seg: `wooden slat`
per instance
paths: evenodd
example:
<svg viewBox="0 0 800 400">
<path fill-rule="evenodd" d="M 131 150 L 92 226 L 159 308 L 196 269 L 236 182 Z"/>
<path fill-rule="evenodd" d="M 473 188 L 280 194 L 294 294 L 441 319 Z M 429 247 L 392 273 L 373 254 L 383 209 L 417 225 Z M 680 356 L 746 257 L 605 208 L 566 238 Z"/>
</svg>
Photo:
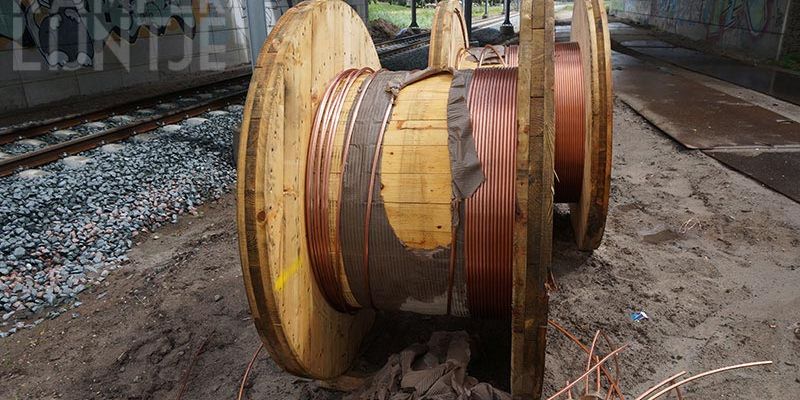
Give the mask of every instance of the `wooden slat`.
<svg viewBox="0 0 800 400">
<path fill-rule="evenodd" d="M 432 173 L 428 174 L 413 173 L 405 174 L 392 174 L 383 172 L 382 175 L 382 184 L 381 195 L 385 203 L 410 203 L 433 204 L 450 204 L 451 200 L 452 184 L 448 181 L 452 178 L 450 174 L 436 174 Z"/>
<path fill-rule="evenodd" d="M 514 226 L 514 241 L 512 318 L 511 390 L 514 399 L 541 399 L 543 383 L 545 346 L 546 342 L 548 297 L 544 285 L 551 262 L 552 232 L 554 133 L 553 89 L 553 59 L 554 43 L 553 0 L 534 2 L 529 0 L 521 2 L 520 19 L 520 60 L 517 97 L 518 127 L 518 140 L 516 174 L 516 194 L 518 214 Z"/>
</svg>

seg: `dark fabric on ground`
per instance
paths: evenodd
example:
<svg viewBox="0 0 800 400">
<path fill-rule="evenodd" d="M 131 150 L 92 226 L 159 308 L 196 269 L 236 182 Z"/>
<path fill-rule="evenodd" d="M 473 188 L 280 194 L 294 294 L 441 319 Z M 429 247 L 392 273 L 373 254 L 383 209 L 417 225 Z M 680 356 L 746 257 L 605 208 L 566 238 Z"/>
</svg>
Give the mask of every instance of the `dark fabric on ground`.
<svg viewBox="0 0 800 400">
<path fill-rule="evenodd" d="M 391 355 L 386 365 L 371 378 L 362 388 L 347 396 L 346 400 L 512 400 L 510 395 L 497 389 L 486 383 L 480 383 L 474 378 L 467 375 L 467 367 L 471 355 L 468 334 L 462 331 L 457 332 L 435 332 L 427 344 L 415 344 L 408 347 L 400 353 Z"/>
</svg>

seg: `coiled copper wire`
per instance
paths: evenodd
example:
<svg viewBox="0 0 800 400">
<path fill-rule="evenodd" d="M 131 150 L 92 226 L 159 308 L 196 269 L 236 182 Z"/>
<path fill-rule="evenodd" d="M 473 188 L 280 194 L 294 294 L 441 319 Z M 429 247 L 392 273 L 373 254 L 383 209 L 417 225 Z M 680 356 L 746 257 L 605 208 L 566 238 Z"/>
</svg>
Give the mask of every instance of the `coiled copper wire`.
<svg viewBox="0 0 800 400">
<path fill-rule="evenodd" d="M 511 67 L 517 67 L 519 64 L 519 47 L 516 45 L 510 45 L 505 47 L 505 58 L 506 66 Z"/>
<path fill-rule="evenodd" d="M 468 304 L 471 315 L 487 317 L 508 317 L 511 311 L 512 283 L 513 229 L 515 203 L 514 177 L 517 135 L 516 104 L 517 69 L 512 68 L 475 69 L 468 97 L 474 140 L 486 179 L 473 195 L 465 200 L 465 262 Z"/>
<path fill-rule="evenodd" d="M 487 45 L 482 49 L 479 60 L 477 64 L 477 68 L 481 68 L 485 60 L 486 55 L 489 50 L 493 51 L 500 62 L 504 67 L 508 67 L 507 61 L 498 47 L 493 45 Z"/>
<path fill-rule="evenodd" d="M 359 114 L 365 95 L 375 76 L 374 71 L 370 68 L 366 68 L 361 71 L 370 74 L 363 83 L 357 98 L 350 114 L 352 116 L 347 129 L 344 140 L 341 160 L 342 162 L 342 168 L 338 185 L 340 194 L 344 189 L 344 167 L 348 159 L 349 151 L 354 128 L 356 120 L 355 116 Z M 334 212 L 335 224 L 335 243 L 338 250 L 341 250 L 340 234 L 341 230 L 341 209 L 342 201 L 336 202 L 336 208 Z M 350 293 L 345 293 L 344 296 L 352 306 L 359 306 L 354 296 Z M 342 279 L 346 279 L 346 274 L 342 267 L 341 275 Z"/>
<path fill-rule="evenodd" d="M 365 289 L 369 296 L 370 306 L 374 308 L 374 301 L 372 291 L 370 286 L 369 269 L 369 253 L 370 225 L 374 193 L 378 164 L 382 151 L 383 140 L 388 122 L 391 114 L 394 102 L 392 100 L 387 107 L 380 126 L 377 139 L 376 146 L 371 166 L 366 207 L 364 234 L 364 243 L 363 262 Z"/>
<path fill-rule="evenodd" d="M 585 135 L 587 131 L 585 113 L 584 74 L 579 45 L 571 41 L 571 43 L 555 43 L 555 59 L 554 63 L 555 83 L 554 101 L 555 105 L 555 128 L 556 132 L 554 161 L 556 176 L 554 201 L 558 203 L 574 203 L 579 201 L 583 184 Z"/>
<path fill-rule="evenodd" d="M 506 317 L 510 315 L 512 290 L 513 228 L 515 200 L 514 179 L 517 135 L 516 104 L 517 68 L 483 68 L 474 71 L 469 90 L 468 104 L 476 148 L 486 179 L 474 194 L 460 205 L 464 212 L 464 245 L 457 249 L 454 234 L 448 279 L 447 312 L 451 312 L 455 251 L 463 252 L 468 306 L 471 315 L 483 317 Z M 339 311 L 354 311 L 359 305 L 345 296 L 340 274 L 338 233 L 341 222 L 338 202 L 333 214 L 334 235 L 329 228 L 328 184 L 335 133 L 341 117 L 344 100 L 353 83 L 365 73 L 369 73 L 362 88 L 368 86 L 374 76 L 371 70 L 345 70 L 334 79 L 322 99 L 313 126 L 309 148 L 306 181 L 306 220 L 310 254 L 315 277 L 328 302 Z M 556 150 L 555 166 L 557 177 L 556 202 L 573 202 L 579 200 L 583 174 L 583 155 L 586 130 L 584 80 L 579 47 L 574 43 L 556 44 L 555 71 Z M 374 304 L 369 286 L 370 222 L 382 142 L 392 107 L 391 103 L 381 117 L 380 131 L 376 132 L 377 146 L 372 159 L 363 233 L 363 260 L 365 291 L 369 294 L 370 308 Z M 505 49 L 503 61 L 510 66 L 518 63 L 518 47 L 510 46 Z M 345 135 L 342 162 L 346 162 L 354 123 L 350 120 Z M 363 91 L 355 102 L 353 112 L 357 113 L 363 99 Z M 339 191 L 344 190 L 343 182 L 339 181 Z"/>
<path fill-rule="evenodd" d="M 339 256 L 340 252 L 337 234 L 331 235 L 329 207 L 329 176 L 331 168 L 331 160 L 334 149 L 333 145 L 344 101 L 348 92 L 356 79 L 368 70 L 347 69 L 338 74 L 326 90 L 320 102 L 312 128 L 307 156 L 305 190 L 305 214 L 306 230 L 311 266 L 321 291 L 331 306 L 342 312 L 355 310 L 345 299 L 339 275 Z"/>
</svg>

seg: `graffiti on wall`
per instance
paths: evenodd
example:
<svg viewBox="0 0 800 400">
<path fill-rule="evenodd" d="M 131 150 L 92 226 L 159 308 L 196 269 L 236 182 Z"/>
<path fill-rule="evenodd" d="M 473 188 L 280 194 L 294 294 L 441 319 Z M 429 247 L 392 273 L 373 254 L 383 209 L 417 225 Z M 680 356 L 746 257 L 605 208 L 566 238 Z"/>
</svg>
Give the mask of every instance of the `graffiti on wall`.
<svg viewBox="0 0 800 400">
<path fill-rule="evenodd" d="M 783 24 L 790 4 L 800 0 L 620 0 L 611 2 L 611 14 L 655 27 L 662 30 L 684 36 L 694 40 L 705 41 L 717 47 L 746 53 L 748 57 L 771 59 L 778 53 L 784 28 Z"/>
<path fill-rule="evenodd" d="M 161 36 L 171 29 L 179 30 L 190 37 L 195 37 L 197 20 L 208 7 L 208 0 L 2 0 L 0 7 L 0 38 L 19 43 L 24 47 L 36 47 L 50 66 L 90 66 L 94 57 L 94 42 L 117 39 L 135 43 L 139 37 L 150 35 Z"/>
<path fill-rule="evenodd" d="M 708 30 L 707 37 L 710 40 L 717 40 L 722 37 L 726 31 L 733 29 L 745 30 L 755 37 L 758 37 L 769 30 L 769 24 L 775 8 L 775 0 L 719 0 L 713 2 L 704 10 L 703 21 L 707 23 Z"/>
</svg>

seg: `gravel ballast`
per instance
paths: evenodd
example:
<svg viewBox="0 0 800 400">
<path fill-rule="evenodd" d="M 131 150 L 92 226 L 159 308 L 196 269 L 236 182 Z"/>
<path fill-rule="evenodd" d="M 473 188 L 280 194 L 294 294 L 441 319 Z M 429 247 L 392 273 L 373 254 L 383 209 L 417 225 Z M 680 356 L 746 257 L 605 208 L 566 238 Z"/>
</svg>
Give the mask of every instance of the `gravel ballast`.
<svg viewBox="0 0 800 400">
<path fill-rule="evenodd" d="M 231 106 L 228 113 L 208 113 L 202 116 L 206 121 L 183 122 L 180 130 L 159 130 L 151 132 L 148 140 L 126 140 L 110 148 L 92 150 L 80 154 L 81 158 L 71 158 L 40 167 L 45 172 L 32 178 L 20 173 L 0 179 L 0 190 L 4 200 L 0 205 L 0 337 L 5 337 L 21 329 L 35 326 L 45 318 L 53 318 L 80 304 L 77 296 L 89 287 L 105 280 L 108 273 L 128 262 L 126 254 L 139 235 L 177 221 L 179 215 L 186 213 L 196 214 L 196 207 L 230 191 L 235 181 L 235 170 L 231 158 L 232 134 L 241 122 L 241 106 Z"/>
</svg>

